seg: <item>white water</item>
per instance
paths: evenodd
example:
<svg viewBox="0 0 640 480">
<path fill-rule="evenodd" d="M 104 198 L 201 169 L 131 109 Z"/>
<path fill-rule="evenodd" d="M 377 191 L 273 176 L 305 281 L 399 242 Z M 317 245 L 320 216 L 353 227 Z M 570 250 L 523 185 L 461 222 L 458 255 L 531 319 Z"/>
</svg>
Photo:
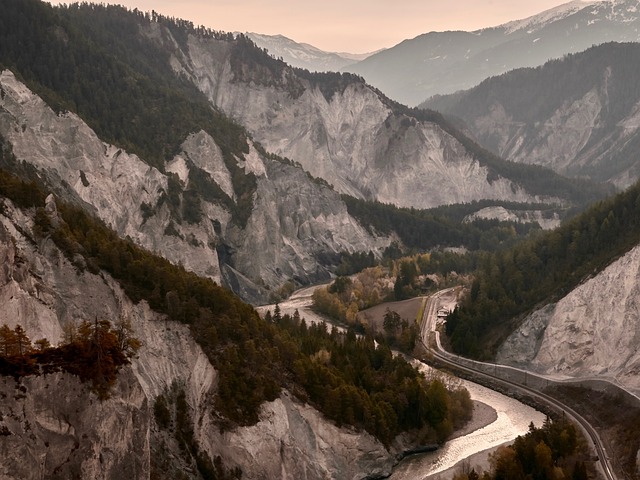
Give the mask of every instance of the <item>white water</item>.
<svg viewBox="0 0 640 480">
<path fill-rule="evenodd" d="M 496 411 L 498 419 L 489 425 L 463 436 L 451 440 L 436 452 L 412 456 L 402 461 L 394 470 L 390 478 L 394 480 L 421 480 L 428 476 L 440 473 L 452 467 L 457 463 L 475 454 L 512 441 L 518 436 L 526 434 L 532 421 L 537 428 L 541 426 L 545 418 L 544 414 L 516 400 L 477 384 L 462 380 L 456 380 L 468 390 L 472 399 L 488 405 Z M 318 286 L 298 290 L 287 300 L 280 304 L 281 314 L 293 314 L 296 309 L 307 322 L 324 322 L 328 320 L 310 309 L 312 293 Z M 425 364 L 416 361 L 418 368 L 426 374 L 432 374 L 433 370 Z M 261 313 L 275 309 L 273 304 L 256 308 Z"/>
</svg>

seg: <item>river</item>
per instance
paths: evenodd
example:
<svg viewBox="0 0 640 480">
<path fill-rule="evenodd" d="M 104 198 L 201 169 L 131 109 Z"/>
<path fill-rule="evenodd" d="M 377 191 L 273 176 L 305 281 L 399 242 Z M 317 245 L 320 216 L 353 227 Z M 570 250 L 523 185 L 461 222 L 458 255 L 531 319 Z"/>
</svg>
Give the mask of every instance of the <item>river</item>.
<svg viewBox="0 0 640 480">
<path fill-rule="evenodd" d="M 469 391 L 472 400 L 487 405 L 496 412 L 490 416 L 495 420 L 483 427 L 449 441 L 436 452 L 411 456 L 403 460 L 394 470 L 390 478 L 394 480 L 421 480 L 433 476 L 444 479 L 453 477 L 453 472 L 445 472 L 459 462 L 479 453 L 513 441 L 516 437 L 527 433 L 531 421 L 537 428 L 541 426 L 545 418 L 544 414 L 516 400 L 477 384 L 459 379 L 455 379 Z M 327 319 L 313 312 L 310 307 L 313 291 L 319 286 L 315 286 L 298 290 L 287 300 L 280 303 L 281 314 L 293 314 L 296 309 L 307 322 L 325 322 L 329 323 Z M 435 372 L 430 367 L 416 360 L 415 365 L 428 376 Z M 260 314 L 269 309 L 273 311 L 274 305 L 256 307 Z M 474 467 L 474 461 L 470 461 L 470 465 Z"/>
</svg>

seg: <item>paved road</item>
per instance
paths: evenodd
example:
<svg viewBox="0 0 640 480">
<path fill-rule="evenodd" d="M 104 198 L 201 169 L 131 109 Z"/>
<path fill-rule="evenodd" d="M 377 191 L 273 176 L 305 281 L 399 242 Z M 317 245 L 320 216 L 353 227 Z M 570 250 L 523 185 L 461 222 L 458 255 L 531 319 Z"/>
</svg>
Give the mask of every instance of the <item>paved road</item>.
<svg viewBox="0 0 640 480">
<path fill-rule="evenodd" d="M 487 372 L 487 367 L 496 371 L 504 366 L 473 361 L 458 357 L 444 350 L 441 345 L 439 333 L 436 329 L 437 319 L 437 311 L 439 307 L 440 297 L 448 294 L 454 289 L 445 289 L 427 298 L 423 314 L 421 328 L 421 340 L 426 349 L 440 362 L 452 368 L 471 374 L 477 380 L 488 379 L 490 384 L 501 383 L 511 390 L 516 390 L 531 396 L 556 411 L 563 412 L 573 420 L 593 442 L 594 450 L 599 459 L 599 465 L 602 475 L 608 480 L 616 480 L 617 478 L 614 473 L 602 441 L 596 431 L 582 416 L 566 405 L 527 384 L 527 373 L 524 377 L 524 385 L 511 380 L 507 380 Z M 529 373 L 531 380 L 535 375 Z"/>
</svg>

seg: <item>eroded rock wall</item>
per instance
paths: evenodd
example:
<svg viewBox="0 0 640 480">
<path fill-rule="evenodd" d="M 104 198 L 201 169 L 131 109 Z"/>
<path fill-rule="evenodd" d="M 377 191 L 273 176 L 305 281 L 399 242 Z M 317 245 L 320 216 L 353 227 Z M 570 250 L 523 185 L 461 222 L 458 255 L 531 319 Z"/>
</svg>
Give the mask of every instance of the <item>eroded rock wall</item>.
<svg viewBox="0 0 640 480">
<path fill-rule="evenodd" d="M 170 478 L 170 471 L 181 471 L 190 478 L 199 478 L 197 471 L 185 459 L 171 431 L 163 433 L 154 416 L 154 404 L 158 396 L 177 388 L 184 391 L 191 427 L 200 450 L 211 459 L 220 456 L 226 469 L 239 468 L 244 472 L 243 478 L 324 478 L 362 478 L 370 474 L 388 474 L 394 462 L 394 455 L 368 434 L 335 426 L 311 407 L 300 403 L 284 391 L 278 399 L 263 405 L 259 423 L 253 426 L 221 430 L 214 407 L 217 373 L 190 333 L 188 326 L 169 321 L 149 308 L 146 302 L 132 303 L 114 280 L 105 274 L 96 275 L 78 269 L 59 251 L 50 239 L 41 239 L 33 233 L 33 212 L 23 212 L 6 199 L 0 199 L 0 324 L 22 325 L 32 340 L 46 337 L 54 345 L 61 341 L 65 324 L 98 318 L 114 321 L 124 318 L 130 321 L 143 346 L 131 365 L 122 369 L 109 399 L 102 401 L 73 375 L 60 373 L 20 378 L 0 377 L 0 477 L 10 479 L 49 478 L 96 478 L 101 479 L 150 478 L 152 452 L 159 452 L 173 469 L 153 473 Z"/>
<path fill-rule="evenodd" d="M 585 378 L 600 377 L 616 380 L 636 392 L 640 392 L 640 353 L 637 347 L 640 337 L 640 247 L 636 247 L 596 276 L 587 280 L 558 302 L 535 312 L 526 319 L 519 329 L 510 336 L 499 351 L 498 360 L 523 365 L 541 372 L 560 376 Z"/>
</svg>

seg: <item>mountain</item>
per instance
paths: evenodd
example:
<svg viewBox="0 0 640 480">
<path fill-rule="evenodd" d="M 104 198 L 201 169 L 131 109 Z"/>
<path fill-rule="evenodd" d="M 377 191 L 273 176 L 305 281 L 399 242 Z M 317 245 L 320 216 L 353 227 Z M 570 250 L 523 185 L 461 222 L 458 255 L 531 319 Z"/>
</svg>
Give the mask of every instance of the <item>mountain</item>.
<svg viewBox="0 0 640 480">
<path fill-rule="evenodd" d="M 541 169 L 530 170 L 502 160 L 481 149 L 437 114 L 409 109 L 391 101 L 357 76 L 335 73 L 313 74 L 289 66 L 268 56 L 242 36 L 233 41 L 189 35 L 185 40 L 187 47 L 174 51 L 173 66 L 177 73 L 188 79 L 217 107 L 244 126 L 265 149 L 299 164 L 314 176 L 324 180 L 340 193 L 404 207 L 424 208 L 489 198 L 525 202 L 581 203 L 580 197 L 589 191 L 596 192 L 600 187 L 587 190 Z M 162 36 L 154 35 L 165 49 L 170 48 Z"/>
<path fill-rule="evenodd" d="M 31 165 L 62 198 L 83 204 L 121 234 L 175 262 L 230 287 L 248 301 L 256 304 L 278 298 L 281 287 L 307 284 L 328 279 L 344 253 L 381 252 L 391 241 L 393 233 L 381 235 L 351 216 L 338 192 L 408 207 L 423 207 L 489 198 L 535 203 L 546 201 L 566 207 L 586 204 L 607 192 L 596 186 L 571 182 L 547 170 L 505 162 L 483 150 L 435 114 L 411 110 L 394 103 L 356 77 L 342 74 L 312 74 L 271 58 L 245 37 L 194 28 L 191 24 L 109 6 L 75 5 L 54 9 L 26 0 L 8 4 L 2 19 L 6 39 L 0 43 L 0 62 L 8 67 L 0 76 L 0 134 L 9 142 L 18 161 Z"/>
<path fill-rule="evenodd" d="M 576 54 L 571 54 L 537 68 L 520 69 L 486 80 L 473 89 L 446 96 L 434 97 L 422 105 L 462 119 L 471 135 L 484 146 L 510 161 L 546 166 L 563 175 L 590 179 L 601 182 L 609 182 L 620 189 L 628 187 L 640 177 L 640 166 L 636 154 L 640 140 L 638 117 L 640 102 L 640 84 L 636 67 L 640 59 L 640 43 L 607 43 Z"/>
<path fill-rule="evenodd" d="M 318 72 L 339 71 L 343 68 L 358 62 L 377 52 L 362 54 L 358 54 L 327 52 L 305 43 L 298 43 L 291 39 L 281 35 L 267 35 L 255 33 L 246 33 L 246 36 L 254 42 L 257 46 L 266 50 L 271 56 L 281 59 L 288 64 L 294 67 L 308 70 L 312 72 Z"/>
<path fill-rule="evenodd" d="M 446 94 L 473 87 L 485 79 L 517 68 L 538 66 L 551 59 L 582 51 L 594 45 L 612 41 L 623 42 L 638 41 L 640 20 L 637 0 L 589 2 L 573 1 L 529 18 L 471 32 L 456 31 L 427 33 L 404 42 L 345 69 L 361 76 L 395 100 L 408 105 L 416 105 L 435 94 Z"/>
<path fill-rule="evenodd" d="M 20 25 L 19 32 L 32 31 L 27 49 L 21 41 L 3 41 L 1 62 L 28 76 L 49 104 L 32 91 L 8 69 L 0 74 L 0 135 L 10 144 L 17 159 L 33 166 L 62 197 L 83 204 L 124 236 L 128 236 L 140 244 L 193 271 L 229 286 L 247 300 L 260 304 L 277 295 L 279 287 L 288 282 L 306 284 L 330 278 L 330 266 L 338 264 L 341 252 L 379 251 L 390 242 L 369 233 L 351 217 L 339 195 L 324 184 L 309 177 L 300 167 L 271 155 L 252 142 L 245 131 L 209 105 L 197 91 L 174 76 L 168 63 L 154 62 L 169 55 L 156 49 L 150 56 L 136 39 L 138 25 L 126 22 L 136 16 L 121 9 L 103 9 L 101 18 L 89 7 L 66 11 L 80 16 L 90 10 L 94 24 L 77 22 L 108 37 L 117 28 L 132 34 L 131 43 L 117 45 L 128 51 L 129 62 L 88 44 L 87 38 L 54 10 L 35 2 L 18 2 L 5 10 L 3 31 L 8 33 L 23 17 L 11 15 L 18 8 L 32 7 L 30 25 Z M 44 39 L 57 28 L 68 32 L 64 38 Z M 86 58 L 82 64 L 73 64 L 73 58 Z M 167 28 L 158 26 L 160 32 L 170 34 Z M 31 73 L 40 67 L 39 76 Z"/>
<path fill-rule="evenodd" d="M 388 447 L 360 427 L 340 427 L 345 420 L 333 421 L 313 405 L 310 396 L 301 400 L 301 386 L 288 368 L 268 352 L 279 351 L 302 366 L 310 358 L 301 352 L 288 331 L 259 319 L 257 313 L 226 290 L 137 248 L 77 208 L 61 202 L 37 187 L 37 182 L 24 183 L 0 170 L 0 327 L 14 329 L 20 324 L 30 339 L 46 339 L 54 346 L 64 343 L 74 328 L 101 320 L 115 325 L 125 319 L 142 346 L 133 358 L 119 369 L 111 387 L 99 399 L 91 382 L 77 372 L 91 372 L 92 364 L 82 365 L 76 353 L 55 366 L 61 348 L 47 347 L 28 356 L 5 355 L 6 337 L 0 334 L 0 394 L 4 400 L 0 422 L 0 477 L 10 479 L 61 478 L 278 478 L 338 478 L 388 475 L 399 447 Z M 247 402 L 257 398 L 259 402 L 247 410 Z M 50 363 L 39 360 L 49 352 Z M 106 358 L 105 352 L 90 358 Z"/>
<path fill-rule="evenodd" d="M 329 277 L 329 272 L 321 266 L 336 262 L 340 252 L 377 250 L 386 243 L 382 238 L 376 239 L 348 215 L 345 205 L 337 194 L 325 186 L 314 182 L 299 168 L 262 156 L 249 142 L 247 153 L 238 157 L 244 163 L 240 175 L 255 173 L 255 185 L 251 190 L 252 202 L 243 225 L 230 209 L 238 205 L 241 192 L 234 183 L 220 146 L 209 134 L 202 130 L 186 137 L 175 157 L 165 163 L 164 173 L 148 165 L 138 157 L 103 141 L 75 114 L 58 115 L 6 70 L 0 76 L 0 84 L 3 93 L 0 134 L 11 143 L 16 158 L 37 168 L 52 185 L 65 185 L 64 197 L 82 202 L 121 234 L 195 272 L 230 286 L 247 300 L 263 303 L 271 293 L 265 287 L 276 289 L 291 278 L 305 284 Z M 264 253 L 259 258 L 250 253 L 256 251 Z M 289 192 L 289 196 L 278 195 L 283 190 Z"/>
<path fill-rule="evenodd" d="M 533 237 L 509 250 L 497 253 L 479 268 L 466 300 L 447 323 L 447 330 L 454 348 L 459 352 L 490 358 L 496 355 L 502 361 L 561 377 L 609 379 L 635 392 L 640 392 L 638 369 L 640 362 L 636 342 L 640 332 L 640 316 L 638 306 L 640 247 L 640 182 L 606 201 L 598 202 L 581 214 L 552 231 Z"/>
</svg>

